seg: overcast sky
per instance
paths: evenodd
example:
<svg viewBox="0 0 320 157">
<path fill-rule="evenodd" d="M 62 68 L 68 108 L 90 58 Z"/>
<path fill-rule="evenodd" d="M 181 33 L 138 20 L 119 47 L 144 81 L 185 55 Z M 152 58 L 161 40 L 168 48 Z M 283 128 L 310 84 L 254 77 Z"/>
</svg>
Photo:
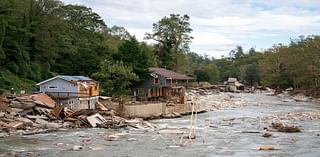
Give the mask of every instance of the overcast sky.
<svg viewBox="0 0 320 157">
<path fill-rule="evenodd" d="M 206 54 L 220 59 L 221 55 L 228 55 L 229 51 L 237 45 L 243 46 L 246 51 L 252 46 L 258 50 L 269 48 L 278 43 L 289 43 L 290 39 L 294 39 L 301 35 L 320 35 L 320 0 L 61 0 L 66 4 L 77 4 L 84 5 L 91 8 L 101 16 L 109 27 L 116 25 L 125 27 L 131 34 L 136 36 L 142 42 L 145 32 L 151 32 L 152 28 L 152 24 L 158 21 L 163 17 L 172 14 L 188 14 L 190 17 L 191 28 L 193 29 L 192 35 L 194 38 L 190 46 L 192 51 L 201 54 Z"/>
</svg>

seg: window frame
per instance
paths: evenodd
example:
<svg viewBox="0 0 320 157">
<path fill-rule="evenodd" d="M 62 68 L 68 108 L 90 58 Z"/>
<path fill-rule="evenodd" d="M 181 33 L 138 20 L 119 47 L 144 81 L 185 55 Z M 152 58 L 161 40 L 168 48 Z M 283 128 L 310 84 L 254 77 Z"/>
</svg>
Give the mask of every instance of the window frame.
<svg viewBox="0 0 320 157">
<path fill-rule="evenodd" d="M 160 84 L 160 82 L 159 78 L 154 78 L 154 84 Z"/>
<path fill-rule="evenodd" d="M 48 89 L 54 89 L 54 90 L 59 88 L 57 87 L 59 86 L 48 86 Z"/>
</svg>

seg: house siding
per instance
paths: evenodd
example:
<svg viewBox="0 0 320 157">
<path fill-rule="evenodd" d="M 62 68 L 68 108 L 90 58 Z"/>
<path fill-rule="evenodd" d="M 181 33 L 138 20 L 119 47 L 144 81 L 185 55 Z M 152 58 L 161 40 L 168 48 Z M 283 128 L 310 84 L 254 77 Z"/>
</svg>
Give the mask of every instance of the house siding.
<svg viewBox="0 0 320 157">
<path fill-rule="evenodd" d="M 139 85 L 136 85 L 133 90 L 135 93 L 138 100 L 146 100 L 147 98 L 156 97 L 162 97 L 167 95 L 163 93 L 165 93 L 167 92 L 167 88 L 165 87 L 171 87 L 171 79 L 168 79 L 164 77 L 159 76 L 158 79 L 159 79 L 159 83 L 157 84 L 155 84 L 155 78 L 153 77 L 151 77 L 146 81 Z M 139 94 L 138 89 L 143 89 L 143 92 L 140 93 Z"/>
<path fill-rule="evenodd" d="M 46 93 L 50 96 L 56 99 L 57 103 L 66 107 L 77 110 L 78 109 L 95 109 L 95 104 L 97 103 L 100 89 L 99 83 L 89 78 L 88 78 L 81 76 L 64 76 L 60 75 L 62 76 L 57 76 L 39 83 L 36 85 L 39 85 L 40 91 L 41 92 Z"/>
<path fill-rule="evenodd" d="M 134 91 L 132 92 L 136 92 L 136 95 L 139 100 L 139 98 L 141 99 L 145 99 L 147 97 L 148 91 L 148 90 L 154 86 L 154 78 L 152 77 L 151 76 L 148 80 L 141 84 L 134 87 Z M 144 92 L 139 93 L 138 90 L 139 88 L 144 90 L 142 91 Z"/>
<path fill-rule="evenodd" d="M 133 95 L 139 100 L 146 100 L 149 98 L 164 97 L 164 98 L 172 95 L 174 91 L 173 89 L 172 91 L 172 87 L 182 86 L 186 87 L 187 86 L 189 81 L 187 80 L 168 79 L 168 78 L 160 76 L 158 76 L 159 82 L 158 84 L 155 84 L 155 78 L 153 77 L 151 77 L 146 81 L 139 85 L 135 85 L 133 89 Z M 143 92 L 139 93 L 139 89 L 143 89 Z"/>
<path fill-rule="evenodd" d="M 96 96 L 100 95 L 100 91 L 99 93 L 100 89 L 100 88 L 99 84 L 94 85 L 96 86 L 91 86 L 89 90 L 90 90 L 89 94 L 90 92 L 90 96 Z"/>
<path fill-rule="evenodd" d="M 57 78 L 50 81 L 44 83 L 40 85 L 40 92 L 44 92 L 53 97 L 77 97 L 78 95 L 78 85 L 73 84 L 60 78 Z M 49 88 L 52 87 L 57 87 L 56 89 L 54 88 Z"/>
</svg>

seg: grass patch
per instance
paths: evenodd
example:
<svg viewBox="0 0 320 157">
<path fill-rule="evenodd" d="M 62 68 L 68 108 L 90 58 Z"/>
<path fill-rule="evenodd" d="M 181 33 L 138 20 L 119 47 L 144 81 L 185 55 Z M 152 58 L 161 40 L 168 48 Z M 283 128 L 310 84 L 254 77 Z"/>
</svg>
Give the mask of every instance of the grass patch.
<svg viewBox="0 0 320 157">
<path fill-rule="evenodd" d="M 4 69 L 0 69 L 0 90 L 4 91 L 5 92 L 10 91 L 11 88 L 14 88 L 14 91 L 18 93 L 20 93 L 21 90 L 26 90 L 26 92 L 30 92 L 34 89 L 36 88 L 36 82 L 27 79 L 21 78 L 20 78 L 14 74 L 10 72 L 9 71 Z"/>
</svg>

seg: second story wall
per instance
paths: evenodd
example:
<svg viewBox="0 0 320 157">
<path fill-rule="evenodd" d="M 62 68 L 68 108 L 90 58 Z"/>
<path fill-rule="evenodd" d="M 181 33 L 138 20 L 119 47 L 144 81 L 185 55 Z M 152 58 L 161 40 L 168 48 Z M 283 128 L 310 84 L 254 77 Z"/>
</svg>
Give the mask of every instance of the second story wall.
<svg viewBox="0 0 320 157">
<path fill-rule="evenodd" d="M 92 82 L 85 85 L 86 86 L 79 84 L 78 87 L 78 93 L 83 94 L 87 94 L 89 96 L 98 96 L 100 93 L 100 87 L 98 83 L 94 83 Z"/>
<path fill-rule="evenodd" d="M 90 87 L 90 96 L 96 96 L 100 95 L 100 88 L 99 84 L 97 84 L 95 85 Z"/>
<path fill-rule="evenodd" d="M 59 92 L 60 97 L 61 96 L 77 96 L 78 88 L 76 84 L 73 84 L 60 78 L 56 78 L 56 79 L 46 82 L 40 85 L 40 92 L 44 92 L 47 93 L 52 96 L 57 97 Z"/>
</svg>

